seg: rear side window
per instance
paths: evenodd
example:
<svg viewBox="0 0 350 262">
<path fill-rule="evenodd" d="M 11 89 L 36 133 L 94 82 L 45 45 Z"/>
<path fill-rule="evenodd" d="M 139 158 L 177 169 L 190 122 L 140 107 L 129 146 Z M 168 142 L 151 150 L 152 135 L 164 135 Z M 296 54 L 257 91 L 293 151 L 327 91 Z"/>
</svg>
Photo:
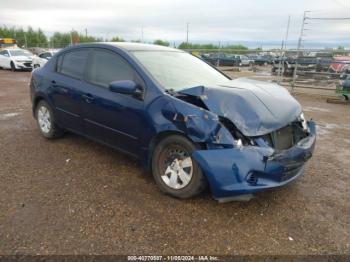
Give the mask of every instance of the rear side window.
<svg viewBox="0 0 350 262">
<path fill-rule="evenodd" d="M 109 51 L 95 50 L 92 54 L 91 60 L 89 62 L 89 66 L 87 72 L 86 80 L 91 83 L 105 87 L 108 87 L 110 83 L 114 81 L 127 80 L 131 80 L 135 81 L 135 75 L 134 71 L 128 63 L 122 58 L 118 55 Z"/>
<path fill-rule="evenodd" d="M 51 53 L 43 53 L 39 55 L 39 57 L 43 58 L 47 58 L 45 59 L 50 58 L 52 57 Z"/>
<path fill-rule="evenodd" d="M 58 58 L 57 63 L 57 72 L 78 79 L 82 79 L 84 74 L 84 70 L 85 66 L 90 50 L 86 49 L 82 50 L 78 50 L 69 52 L 62 55 Z"/>
</svg>

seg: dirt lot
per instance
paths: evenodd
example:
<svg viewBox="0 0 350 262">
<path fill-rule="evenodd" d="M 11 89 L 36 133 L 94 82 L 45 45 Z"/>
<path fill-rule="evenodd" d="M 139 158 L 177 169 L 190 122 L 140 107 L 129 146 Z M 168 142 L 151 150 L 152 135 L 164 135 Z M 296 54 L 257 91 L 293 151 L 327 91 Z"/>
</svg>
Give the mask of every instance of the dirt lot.
<svg viewBox="0 0 350 262">
<path fill-rule="evenodd" d="M 134 160 L 118 152 L 75 135 L 67 134 L 63 139 L 48 141 L 40 136 L 31 114 L 28 83 L 30 73 L 0 70 L 0 243 L 0 254 L 287 254 L 350 254 L 350 170 L 350 106 L 325 103 L 324 99 L 305 96 L 296 96 L 304 107 L 307 118 L 312 117 L 318 124 L 318 141 L 314 157 L 307 164 L 305 176 L 289 186 L 279 190 L 262 193 L 249 202 L 233 202 L 219 205 L 208 193 L 194 199 L 182 201 L 162 195 L 149 174 L 145 173 Z"/>
</svg>

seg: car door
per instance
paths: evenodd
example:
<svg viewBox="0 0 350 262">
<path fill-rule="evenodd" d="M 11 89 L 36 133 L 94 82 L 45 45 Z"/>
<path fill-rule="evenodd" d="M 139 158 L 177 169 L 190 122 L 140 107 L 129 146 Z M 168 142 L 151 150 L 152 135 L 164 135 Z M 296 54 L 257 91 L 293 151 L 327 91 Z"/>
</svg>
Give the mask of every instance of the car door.
<svg viewBox="0 0 350 262">
<path fill-rule="evenodd" d="M 6 50 L 0 52 L 0 67 L 4 67 L 3 63 L 4 65 L 4 57 L 5 51 Z"/>
<path fill-rule="evenodd" d="M 112 92 L 109 89 L 109 84 L 114 81 L 127 80 L 131 80 L 138 84 L 144 91 L 145 84 L 126 60 L 116 53 L 105 49 L 95 49 L 90 55 L 85 76 L 86 83 L 83 96 L 84 100 L 82 108 L 84 128 L 84 132 L 90 136 L 102 142 L 136 156 L 139 152 L 139 139 L 146 122 L 143 108 L 144 104 L 141 98 L 130 95 Z"/>
<path fill-rule="evenodd" d="M 6 68 L 10 68 L 10 56 L 8 51 L 6 50 L 4 50 L 0 52 L 0 67 Z"/>
<path fill-rule="evenodd" d="M 56 61 L 56 69 L 54 73 L 50 74 L 49 81 L 50 81 L 49 96 L 54 106 L 56 120 L 64 128 L 81 133 L 83 131 L 81 115 L 81 105 L 83 92 L 84 88 L 83 77 L 89 53 L 92 49 L 82 48 L 66 52 L 59 56 Z"/>
</svg>

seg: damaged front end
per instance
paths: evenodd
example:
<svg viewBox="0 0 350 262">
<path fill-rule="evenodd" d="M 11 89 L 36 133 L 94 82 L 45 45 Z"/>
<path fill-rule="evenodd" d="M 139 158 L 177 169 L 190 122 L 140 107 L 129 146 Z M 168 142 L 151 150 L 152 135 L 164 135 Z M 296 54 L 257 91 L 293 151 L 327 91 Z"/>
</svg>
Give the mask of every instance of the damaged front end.
<svg viewBox="0 0 350 262">
<path fill-rule="evenodd" d="M 252 194 L 264 190 L 282 186 L 292 181 L 303 174 L 305 163 L 313 154 L 316 138 L 316 130 L 314 121 L 305 122 L 300 105 L 289 95 L 278 89 L 277 94 L 272 90 L 266 91 L 266 86 L 261 90 L 254 90 L 255 83 L 250 82 L 251 86 L 247 89 L 236 89 L 227 87 L 219 89 L 199 87 L 184 90 L 175 95 L 177 102 L 173 103 L 175 115 L 172 115 L 172 120 L 176 127 L 188 135 L 193 141 L 203 144 L 203 149 L 195 151 L 192 156 L 205 174 L 209 183 L 214 198 L 222 202 L 234 199 L 244 200 L 250 198 Z M 186 103 L 195 106 L 196 110 L 191 107 L 185 106 Z M 276 106 L 279 98 L 283 104 Z M 280 110 L 276 111 L 279 106 L 283 106 Z"/>
<path fill-rule="evenodd" d="M 307 123 L 308 131 L 301 140 L 293 144 L 290 148 L 279 150 L 268 144 L 265 137 L 257 137 L 253 139 L 255 145 L 241 146 L 232 148 L 211 150 L 202 150 L 194 152 L 193 157 L 200 165 L 207 177 L 214 197 L 220 201 L 224 201 L 230 199 L 230 197 L 240 195 L 249 195 L 263 190 L 282 186 L 290 182 L 303 174 L 304 168 L 304 164 L 313 154 L 316 138 L 316 130 L 314 122 L 310 121 Z M 273 136 L 276 134 L 269 134 Z"/>
</svg>

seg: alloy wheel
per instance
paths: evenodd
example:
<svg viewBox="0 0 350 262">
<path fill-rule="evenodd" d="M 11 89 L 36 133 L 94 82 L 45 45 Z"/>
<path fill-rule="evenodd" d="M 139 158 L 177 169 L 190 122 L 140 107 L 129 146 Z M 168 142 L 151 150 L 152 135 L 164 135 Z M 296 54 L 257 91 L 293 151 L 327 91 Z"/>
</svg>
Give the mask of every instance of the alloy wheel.
<svg viewBox="0 0 350 262">
<path fill-rule="evenodd" d="M 40 107 L 38 110 L 38 114 L 37 114 L 39 126 L 42 132 L 45 133 L 49 133 L 51 129 L 51 118 L 50 111 L 44 106 L 40 106 Z"/>
</svg>

